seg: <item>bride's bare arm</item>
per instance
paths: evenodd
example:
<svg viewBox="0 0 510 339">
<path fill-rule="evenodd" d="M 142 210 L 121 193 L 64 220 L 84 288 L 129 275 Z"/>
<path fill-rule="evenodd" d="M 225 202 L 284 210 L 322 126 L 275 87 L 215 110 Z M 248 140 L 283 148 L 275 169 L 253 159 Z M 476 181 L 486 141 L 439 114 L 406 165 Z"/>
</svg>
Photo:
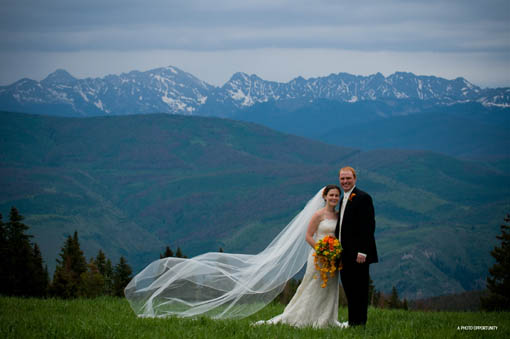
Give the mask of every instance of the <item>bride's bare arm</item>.
<svg viewBox="0 0 510 339">
<path fill-rule="evenodd" d="M 321 215 L 320 211 L 317 211 L 312 217 L 309 223 L 306 234 L 305 238 L 308 244 L 314 248 L 316 243 L 313 237 L 316 231 L 321 220 Z"/>
</svg>

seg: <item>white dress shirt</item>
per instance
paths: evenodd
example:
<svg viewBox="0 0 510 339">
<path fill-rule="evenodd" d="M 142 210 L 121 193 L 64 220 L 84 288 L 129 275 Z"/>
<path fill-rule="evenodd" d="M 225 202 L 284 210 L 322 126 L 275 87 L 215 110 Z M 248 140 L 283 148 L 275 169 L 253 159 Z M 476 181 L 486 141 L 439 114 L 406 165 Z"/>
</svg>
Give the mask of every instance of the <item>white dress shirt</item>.
<svg viewBox="0 0 510 339">
<path fill-rule="evenodd" d="M 343 218 L 345 209 L 348 202 L 348 200 L 351 194 L 355 187 L 354 185 L 348 192 L 344 192 L 344 194 L 340 211 L 339 233 L 340 242 L 341 240 L 341 233 Z"/>
</svg>

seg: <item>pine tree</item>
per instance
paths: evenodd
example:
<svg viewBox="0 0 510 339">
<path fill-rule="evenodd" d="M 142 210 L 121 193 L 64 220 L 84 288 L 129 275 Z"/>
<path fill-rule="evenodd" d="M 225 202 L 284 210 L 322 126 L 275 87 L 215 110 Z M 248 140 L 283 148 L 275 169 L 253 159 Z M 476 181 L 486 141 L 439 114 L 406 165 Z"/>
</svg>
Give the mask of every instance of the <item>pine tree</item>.
<svg viewBox="0 0 510 339">
<path fill-rule="evenodd" d="M 400 301 L 399 299 L 397 290 L 395 286 L 392 287 L 392 292 L 389 300 L 388 301 L 388 307 L 391 309 L 397 309 L 401 307 Z"/>
<path fill-rule="evenodd" d="M 0 214 L 0 251 L 2 251 L 4 250 L 4 246 L 6 246 L 6 242 L 7 240 L 6 235 L 6 231 L 5 226 L 3 222 L 3 217 L 1 213 Z"/>
<path fill-rule="evenodd" d="M 55 270 L 53 281 L 51 289 L 53 295 L 64 298 L 74 298 L 80 295 L 81 281 L 81 274 L 87 271 L 87 264 L 79 243 L 77 232 L 75 230 L 73 237 L 69 236 L 66 241 L 64 246 L 61 250 L 60 259 L 57 259 L 57 266 Z"/>
<path fill-rule="evenodd" d="M 115 266 L 113 274 L 113 295 L 122 297 L 124 294 L 124 289 L 132 278 L 132 269 L 127 263 L 126 259 L 122 256 L 121 256 L 118 264 Z"/>
<path fill-rule="evenodd" d="M 50 286 L 50 294 L 55 297 L 58 297 L 66 299 L 76 298 L 79 293 L 79 287 L 78 283 L 75 279 L 70 267 L 70 260 L 66 259 L 62 264 L 62 266 L 58 267 L 54 272 L 52 284 Z"/>
<path fill-rule="evenodd" d="M 31 295 L 31 290 L 32 272 L 34 264 L 33 250 L 30 241 L 31 236 L 24 233 L 30 228 L 22 222 L 24 218 L 15 207 L 12 206 L 9 217 L 9 222 L 4 226 L 6 243 L 5 250 L 5 275 L 1 277 L 5 282 L 4 291 L 1 293 L 17 296 L 27 296 Z"/>
<path fill-rule="evenodd" d="M 87 262 L 84 255 L 83 251 L 81 250 L 78 238 L 78 233 L 79 232 L 75 231 L 73 237 L 72 245 L 73 244 L 71 255 L 73 271 L 77 273 L 76 274 L 80 275 L 85 272 L 86 272 L 87 268 Z"/>
<path fill-rule="evenodd" d="M 408 303 L 406 298 L 404 298 L 402 305 L 402 309 L 407 310 L 408 310 Z"/>
<path fill-rule="evenodd" d="M 100 249 L 94 261 L 97 268 L 100 274 L 103 276 L 105 275 L 106 257 L 103 251 Z"/>
<path fill-rule="evenodd" d="M 51 284 L 48 268 L 47 264 L 46 263 L 44 270 L 45 273 L 44 273 L 47 280 L 47 282 L 46 295 L 48 296 L 50 292 Z"/>
<path fill-rule="evenodd" d="M 72 238 L 73 237 L 69 236 L 66 241 L 59 255 L 60 259 L 57 258 L 57 265 L 54 272 L 53 279 L 52 283 L 50 287 L 50 291 L 53 296 L 59 297 L 67 299 L 69 298 L 73 298 L 78 296 L 78 282 L 76 279 L 75 274 L 73 274 L 72 269 L 70 252 L 72 247 Z"/>
<path fill-rule="evenodd" d="M 90 298 L 94 298 L 99 296 L 103 294 L 104 290 L 104 280 L 103 275 L 99 272 L 98 268 L 95 263 L 94 259 L 90 259 L 90 260 L 87 266 L 87 271 L 81 274 L 81 282 L 80 295 L 86 297 Z"/>
<path fill-rule="evenodd" d="M 176 252 L 175 257 L 179 258 L 183 258 L 184 257 L 183 255 L 180 247 L 178 247 Z"/>
<path fill-rule="evenodd" d="M 33 247 L 33 259 L 32 278 L 31 282 L 32 286 L 31 291 L 31 296 L 40 297 L 44 297 L 47 295 L 49 286 L 49 278 L 47 268 L 43 266 L 43 260 L 41 252 L 38 245 L 35 243 Z"/>
<path fill-rule="evenodd" d="M 112 264 L 110 259 L 107 259 L 104 268 L 104 272 L 103 276 L 104 280 L 104 292 L 102 292 L 106 295 L 114 295 L 114 288 L 113 277 L 114 273 Z"/>
<path fill-rule="evenodd" d="M 110 259 L 106 258 L 105 253 L 100 249 L 96 257 L 94 262 L 97 268 L 103 279 L 103 286 L 101 294 L 106 295 L 113 295 L 113 270 L 112 265 Z"/>
<path fill-rule="evenodd" d="M 162 254 L 160 254 L 160 259 L 169 257 L 173 257 L 174 255 L 174 253 L 173 252 L 169 246 L 166 246 L 165 252 Z"/>
<path fill-rule="evenodd" d="M 4 224 L 0 214 L 0 265 L 1 274 L 0 293 L 9 295 L 42 297 L 46 296 L 48 287 L 49 279 L 46 271 L 43 265 L 42 255 L 38 245 L 30 242 L 32 236 L 26 234 L 30 227 L 23 223 L 24 218 L 15 207 L 11 207 L 9 223 Z"/>
<path fill-rule="evenodd" d="M 497 239 L 501 240 L 501 244 L 499 248 L 497 245 L 492 252 L 491 250 L 491 255 L 496 259 L 496 263 L 489 269 L 489 277 L 487 277 L 487 287 L 489 291 L 489 295 L 481 300 L 483 309 L 491 311 L 506 311 L 510 310 L 510 225 L 507 224 L 510 222 L 510 215 L 507 215 L 504 220 L 506 224 L 501 224 L 501 235 L 497 236 Z"/>
<path fill-rule="evenodd" d="M 222 247 L 220 247 L 219 250 L 220 253 L 223 253 L 224 251 Z"/>
<path fill-rule="evenodd" d="M 5 278 L 7 275 L 7 269 L 8 265 L 7 260 L 7 235 L 6 226 L 3 222 L 2 218 L 2 214 L 0 214 L 0 277 L 5 277 L 0 280 L 0 295 L 4 294 L 8 294 L 7 291 L 7 284 Z"/>
</svg>

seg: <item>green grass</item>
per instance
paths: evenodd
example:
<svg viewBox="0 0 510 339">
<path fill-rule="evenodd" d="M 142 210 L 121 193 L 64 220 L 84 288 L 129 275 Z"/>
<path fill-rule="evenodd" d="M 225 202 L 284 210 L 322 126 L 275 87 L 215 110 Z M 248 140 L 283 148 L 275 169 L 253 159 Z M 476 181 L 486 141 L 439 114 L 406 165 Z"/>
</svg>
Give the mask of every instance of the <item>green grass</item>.
<svg viewBox="0 0 510 339">
<path fill-rule="evenodd" d="M 427 312 L 369 309 L 369 321 L 366 328 L 338 329 L 334 328 L 320 329 L 307 328 L 299 329 L 284 325 L 250 326 L 253 321 L 269 318 L 282 312 L 283 306 L 279 304 L 272 304 L 248 318 L 237 320 L 213 320 L 208 318 L 188 319 L 171 318 L 161 319 L 146 319 L 138 318 L 134 315 L 125 299 L 104 297 L 96 299 L 59 300 L 53 299 L 42 300 L 0 297 L 0 338 L 157 338 L 321 338 L 436 338 L 469 337 L 506 338 L 510 337 L 510 313 L 458 312 Z M 458 330 L 457 326 L 497 326 L 497 330 L 488 331 L 476 330 Z M 347 309 L 341 308 L 339 318 L 345 321 Z"/>
</svg>

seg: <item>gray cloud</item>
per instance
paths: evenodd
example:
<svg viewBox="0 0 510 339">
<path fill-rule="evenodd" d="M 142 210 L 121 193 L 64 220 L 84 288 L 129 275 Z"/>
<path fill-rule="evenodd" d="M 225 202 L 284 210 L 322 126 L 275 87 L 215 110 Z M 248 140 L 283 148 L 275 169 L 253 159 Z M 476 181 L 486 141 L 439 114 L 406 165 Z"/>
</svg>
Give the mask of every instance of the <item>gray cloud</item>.
<svg viewBox="0 0 510 339">
<path fill-rule="evenodd" d="M 348 5 L 341 1 L 157 1 L 92 1 L 75 3 L 68 1 L 10 1 L 4 8 L 6 15 L 0 26 L 1 33 L 0 42 L 5 49 L 64 51 L 90 49 L 133 50 L 151 48 L 210 50 L 280 47 L 285 48 L 338 48 L 358 50 L 445 51 L 510 51 L 510 1 L 490 1 L 481 3 L 477 1 L 363 1 Z"/>
<path fill-rule="evenodd" d="M 248 1 L 218 0 L 214 1 L 200 0 L 177 1 L 173 0 L 94 0 L 83 2 L 64 0 L 6 0 L 2 5 L 2 20 L 0 24 L 0 61 L 6 60 L 6 55 L 44 53 L 125 52 L 134 53 L 155 50 L 197 53 L 230 53 L 249 50 L 321 50 L 366 52 L 466 54 L 491 54 L 486 60 L 510 60 L 510 2 L 497 0 L 480 1 L 462 0 L 436 0 L 424 1 L 402 0 L 366 0 L 354 2 L 337 0 L 271 0 Z"/>
</svg>

